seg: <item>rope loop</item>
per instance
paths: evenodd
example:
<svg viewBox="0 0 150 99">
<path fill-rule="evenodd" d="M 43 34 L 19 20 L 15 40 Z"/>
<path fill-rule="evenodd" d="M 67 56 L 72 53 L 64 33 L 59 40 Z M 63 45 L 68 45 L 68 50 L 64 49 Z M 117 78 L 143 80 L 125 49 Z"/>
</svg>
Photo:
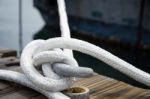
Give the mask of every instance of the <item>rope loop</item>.
<svg viewBox="0 0 150 99">
<path fill-rule="evenodd" d="M 46 46 L 45 43 L 47 43 L 43 40 L 35 40 L 28 44 L 24 49 L 21 56 L 21 65 L 22 69 L 27 77 L 28 77 L 30 81 L 38 87 L 45 90 L 54 91 L 60 91 L 70 87 L 72 85 L 74 81 L 74 77 L 85 77 L 90 76 L 93 74 L 93 70 L 89 68 L 81 67 L 78 66 L 78 64 L 74 58 L 68 55 L 65 55 L 63 51 L 60 49 L 53 48 L 49 50 L 50 49 L 42 50 L 44 51 L 39 51 L 37 50 L 42 48 L 40 47 L 44 47 Z M 40 73 L 39 72 L 35 67 L 40 67 L 38 66 L 42 66 L 42 70 L 43 75 Z"/>
</svg>

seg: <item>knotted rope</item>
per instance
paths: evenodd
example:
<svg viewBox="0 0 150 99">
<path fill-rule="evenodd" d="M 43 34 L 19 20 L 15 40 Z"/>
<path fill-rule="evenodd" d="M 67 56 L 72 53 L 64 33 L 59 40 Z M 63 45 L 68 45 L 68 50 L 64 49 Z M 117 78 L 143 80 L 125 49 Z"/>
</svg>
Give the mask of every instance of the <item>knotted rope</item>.
<svg viewBox="0 0 150 99">
<path fill-rule="evenodd" d="M 150 86 L 150 75 L 147 73 L 122 60 L 105 50 L 99 47 L 84 41 L 76 39 L 70 38 L 70 31 L 68 26 L 67 17 L 65 10 L 65 5 L 64 0 L 56 0 L 58 1 L 58 5 L 60 17 L 60 24 L 62 35 L 62 37 L 53 38 L 46 40 L 35 40 L 29 43 L 24 49 L 21 56 L 21 67 L 24 73 L 24 74 L 12 71 L 4 70 L 0 70 L 0 79 L 11 81 L 18 83 L 31 88 L 38 91 L 46 96 L 50 99 L 71 99 L 58 91 L 60 91 L 70 87 L 73 84 L 77 77 L 87 77 L 92 75 L 93 74 L 93 70 L 89 68 L 82 67 L 78 67 L 78 64 L 74 58 L 71 50 L 75 50 L 92 56 L 102 61 L 123 73 L 136 80 L 148 86 Z M 39 72 L 37 69 L 41 69 L 39 67 L 40 65 L 42 69 L 43 70 Z M 59 49 L 63 47 L 63 50 Z"/>
</svg>

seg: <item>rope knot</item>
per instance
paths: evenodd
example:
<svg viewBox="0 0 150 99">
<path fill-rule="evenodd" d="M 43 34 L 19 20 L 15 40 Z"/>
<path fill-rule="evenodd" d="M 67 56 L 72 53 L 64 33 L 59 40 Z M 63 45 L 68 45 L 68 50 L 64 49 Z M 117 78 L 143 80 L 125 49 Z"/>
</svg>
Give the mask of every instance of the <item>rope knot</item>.
<svg viewBox="0 0 150 99">
<path fill-rule="evenodd" d="M 64 55 L 66 54 L 60 49 L 56 48 L 52 49 L 48 49 L 41 51 L 37 50 L 40 49 L 42 48 L 40 47 L 44 47 L 46 46 L 45 43 L 47 43 L 43 40 L 35 40 L 30 43 L 25 47 L 21 56 L 21 65 L 24 72 L 28 78 L 34 84 L 38 87 L 45 90 L 54 91 L 60 91 L 70 87 L 73 84 L 75 76 L 76 77 L 85 77 L 90 76 L 93 74 L 93 70 L 89 68 L 82 67 L 78 67 L 78 64 L 74 58 L 68 55 Z M 40 67 L 38 66 L 42 66 L 42 73 L 38 73 L 40 72 L 34 67 Z"/>
</svg>

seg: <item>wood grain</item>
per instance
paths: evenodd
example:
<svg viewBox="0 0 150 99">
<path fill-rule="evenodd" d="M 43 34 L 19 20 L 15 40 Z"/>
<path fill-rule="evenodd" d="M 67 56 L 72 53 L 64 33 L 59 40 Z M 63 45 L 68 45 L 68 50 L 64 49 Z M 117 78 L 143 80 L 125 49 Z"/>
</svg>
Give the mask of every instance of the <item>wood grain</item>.
<svg viewBox="0 0 150 99">
<path fill-rule="evenodd" d="M 150 99 L 150 90 L 146 89 L 138 88 L 130 85 L 123 82 L 112 79 L 111 78 L 96 74 L 95 75 L 89 78 L 85 78 L 78 81 L 73 85 L 76 86 L 81 86 L 81 85 L 89 88 L 90 90 L 90 99 Z M 5 81 L 1 80 L 0 81 L 0 99 L 47 99 L 46 97 L 37 92 L 33 90 L 20 85 Z M 11 66 L 13 67 L 4 66 L 3 68 L 11 70 L 21 71 L 20 70 L 18 67 L 19 66 Z M 0 60 L 4 60 L 2 58 L 2 56 Z M 2 61 L 4 63 L 8 63 L 3 61 Z M 9 55 L 8 57 L 10 57 Z"/>
</svg>

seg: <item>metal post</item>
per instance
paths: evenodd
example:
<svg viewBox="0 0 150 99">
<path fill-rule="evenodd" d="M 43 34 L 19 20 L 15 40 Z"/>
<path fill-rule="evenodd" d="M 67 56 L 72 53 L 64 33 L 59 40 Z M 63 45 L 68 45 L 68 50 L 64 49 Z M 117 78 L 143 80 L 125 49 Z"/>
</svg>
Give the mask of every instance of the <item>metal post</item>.
<svg viewBox="0 0 150 99">
<path fill-rule="evenodd" d="M 19 2 L 18 5 L 18 21 L 19 29 L 18 27 L 19 37 L 19 53 L 20 55 L 23 47 L 22 34 L 23 36 L 22 27 L 22 0 L 17 1 Z"/>
</svg>

